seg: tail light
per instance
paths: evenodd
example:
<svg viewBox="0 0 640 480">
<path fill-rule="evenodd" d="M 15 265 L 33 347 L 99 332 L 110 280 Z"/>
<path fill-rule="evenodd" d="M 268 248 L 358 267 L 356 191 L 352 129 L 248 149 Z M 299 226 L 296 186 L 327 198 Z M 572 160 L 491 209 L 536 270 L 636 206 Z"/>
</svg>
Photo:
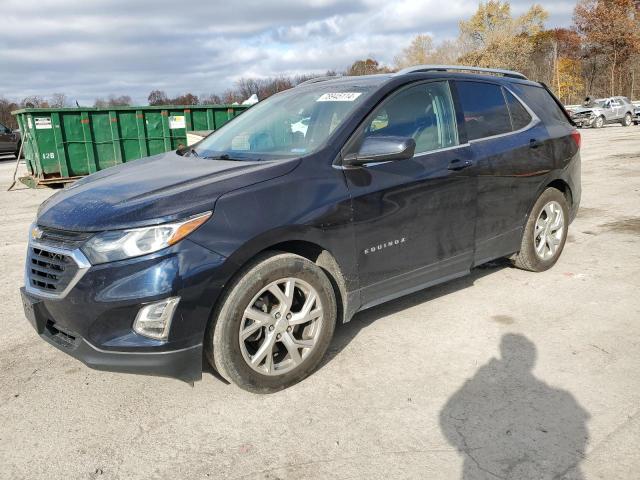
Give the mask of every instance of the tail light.
<svg viewBox="0 0 640 480">
<path fill-rule="evenodd" d="M 576 130 L 574 130 L 571 134 L 571 136 L 575 143 L 578 148 L 578 150 L 581 146 L 581 133 Z"/>
</svg>

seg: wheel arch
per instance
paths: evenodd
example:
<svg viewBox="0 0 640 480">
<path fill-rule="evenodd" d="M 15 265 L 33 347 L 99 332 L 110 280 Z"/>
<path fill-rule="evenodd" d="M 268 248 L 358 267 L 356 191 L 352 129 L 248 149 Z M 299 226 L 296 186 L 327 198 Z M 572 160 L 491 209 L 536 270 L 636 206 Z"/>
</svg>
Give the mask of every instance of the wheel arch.
<svg viewBox="0 0 640 480">
<path fill-rule="evenodd" d="M 349 292 L 347 279 L 348 275 L 330 250 L 319 242 L 307 239 L 301 231 L 299 235 L 291 234 L 287 235 L 280 231 L 280 234 L 268 238 L 261 237 L 246 244 L 229 258 L 233 266 L 232 271 L 228 271 L 228 279 L 218 297 L 211 308 L 211 317 L 206 328 L 210 328 L 215 322 L 214 316 L 224 302 L 229 285 L 233 283 L 242 270 L 259 256 L 269 252 L 281 252 L 294 254 L 305 258 L 319 266 L 326 274 L 333 288 L 336 299 L 338 324 L 349 321 L 359 306 L 355 295 Z"/>
<path fill-rule="evenodd" d="M 571 209 L 573 205 L 573 197 L 572 193 L 571 188 L 567 182 L 560 178 L 558 178 L 545 185 L 539 193 L 538 196 L 548 188 L 555 188 L 563 193 Z"/>
</svg>

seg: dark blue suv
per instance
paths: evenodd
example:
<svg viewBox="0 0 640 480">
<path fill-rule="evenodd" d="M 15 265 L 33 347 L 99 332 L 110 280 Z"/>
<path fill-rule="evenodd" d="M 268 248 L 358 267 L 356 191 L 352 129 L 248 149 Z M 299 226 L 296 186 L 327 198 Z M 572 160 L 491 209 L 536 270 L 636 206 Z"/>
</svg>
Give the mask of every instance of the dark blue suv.
<svg viewBox="0 0 640 480">
<path fill-rule="evenodd" d="M 511 257 L 516 266 L 536 272 L 552 267 L 561 253 L 580 200 L 580 136 L 563 108 L 545 86 L 509 71 L 440 66 L 421 66 L 386 75 L 316 79 L 263 101 L 194 146 L 111 168 L 87 177 L 43 202 L 31 230 L 22 295 L 26 316 L 44 339 L 93 368 L 176 377 L 191 382 L 201 378 L 203 356 L 226 379 L 254 392 L 273 392 L 300 381 L 317 367 L 331 341 L 336 323 L 349 321 L 356 312 L 444 281 L 465 275 L 476 266 L 501 257 Z"/>
</svg>

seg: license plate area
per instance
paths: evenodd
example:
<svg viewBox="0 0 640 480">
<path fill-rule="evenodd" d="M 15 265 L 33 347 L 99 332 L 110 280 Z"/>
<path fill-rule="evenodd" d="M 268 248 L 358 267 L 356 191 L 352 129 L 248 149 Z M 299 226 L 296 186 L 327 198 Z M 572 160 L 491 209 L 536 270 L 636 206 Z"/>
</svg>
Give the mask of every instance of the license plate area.
<svg viewBox="0 0 640 480">
<path fill-rule="evenodd" d="M 30 296 L 26 292 L 24 288 L 21 288 L 21 297 L 23 305 L 23 309 L 26 317 L 29 322 L 34 328 L 38 333 L 42 333 L 44 329 L 44 321 L 40 319 L 40 317 L 38 314 L 39 307 L 42 302 L 38 299 Z"/>
</svg>

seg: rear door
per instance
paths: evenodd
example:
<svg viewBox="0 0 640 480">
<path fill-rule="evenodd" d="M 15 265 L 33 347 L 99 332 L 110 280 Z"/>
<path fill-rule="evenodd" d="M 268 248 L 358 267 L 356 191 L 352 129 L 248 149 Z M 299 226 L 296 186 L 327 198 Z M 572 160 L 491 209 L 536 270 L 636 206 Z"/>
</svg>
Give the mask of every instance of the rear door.
<svg viewBox="0 0 640 480">
<path fill-rule="evenodd" d="M 622 108 L 622 104 L 620 100 L 614 97 L 611 101 L 612 115 L 611 120 L 617 120 L 622 118 L 623 117 Z"/>
<path fill-rule="evenodd" d="M 366 307 L 439 281 L 466 273 L 470 270 L 473 255 L 476 189 L 469 147 L 459 135 L 457 118 L 449 81 L 431 81 L 404 87 L 384 101 L 372 112 L 348 144 L 343 154 L 355 153 L 366 136 L 397 136 L 414 138 L 417 146 L 413 159 L 343 169 L 353 201 L 354 222 L 363 305 Z"/>
<path fill-rule="evenodd" d="M 546 142 L 548 132 L 535 115 L 507 88 L 491 81 L 455 81 L 456 88 L 464 115 L 466 131 L 476 164 L 478 186 L 474 265 L 479 265 L 488 261 L 514 252 L 519 249 L 525 219 L 542 178 L 552 167 L 549 163 L 551 145 Z"/>
</svg>

